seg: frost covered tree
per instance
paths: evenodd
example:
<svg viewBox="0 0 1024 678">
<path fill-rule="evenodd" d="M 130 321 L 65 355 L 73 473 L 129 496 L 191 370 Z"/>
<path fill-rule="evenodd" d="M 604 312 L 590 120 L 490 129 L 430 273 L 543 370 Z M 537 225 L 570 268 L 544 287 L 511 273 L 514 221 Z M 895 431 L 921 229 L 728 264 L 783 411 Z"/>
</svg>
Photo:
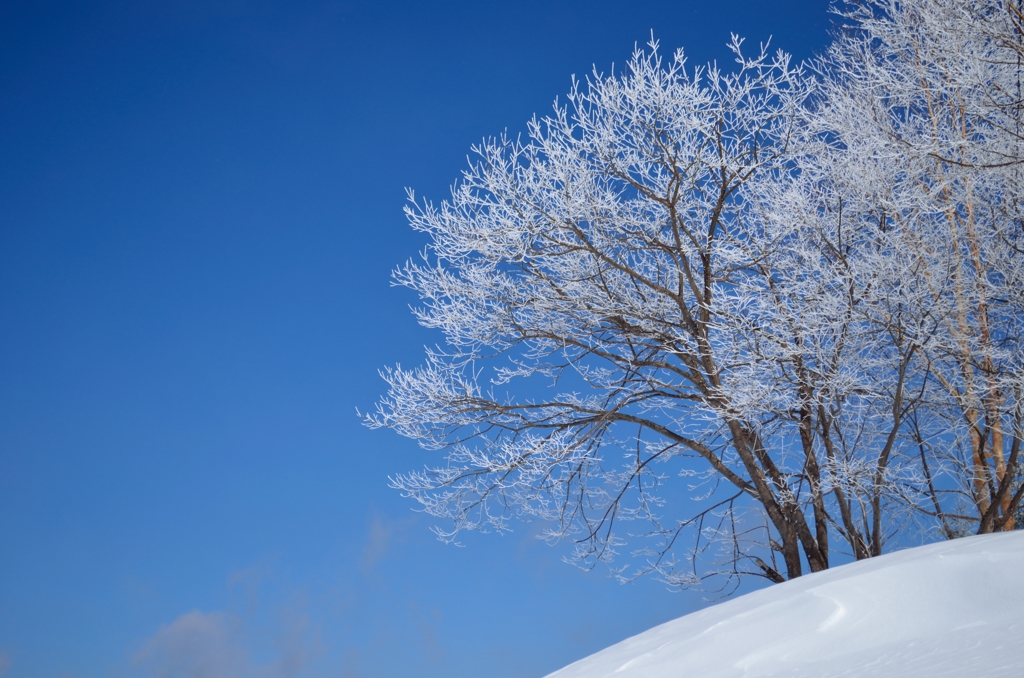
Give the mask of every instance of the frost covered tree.
<svg viewBox="0 0 1024 678">
<path fill-rule="evenodd" d="M 1013 514 L 1023 495 L 1013 484 L 1022 434 L 1022 306 L 1021 157 L 1021 60 L 1024 48 L 1020 3 L 989 0 L 970 3 L 952 0 L 887 1 L 858 5 L 846 14 L 850 28 L 839 35 L 822 65 L 824 95 L 811 123 L 831 144 L 833 152 L 817 154 L 805 164 L 822 167 L 837 192 L 846 198 L 844 219 L 879 224 L 885 244 L 905 260 L 893 296 L 919 347 L 911 372 L 922 393 L 922 406 L 913 413 L 904 432 L 910 444 L 918 446 L 923 473 L 937 472 L 954 482 L 953 488 L 928 477 L 926 511 L 937 517 L 948 536 L 967 524 L 980 533 L 1014 528 Z M 923 333 L 928 320 L 935 326 Z"/>
<path fill-rule="evenodd" d="M 440 206 L 410 198 L 407 217 L 432 240 L 423 258 L 396 271 L 395 280 L 420 294 L 419 322 L 446 335 L 421 368 L 386 370 L 389 392 L 366 423 L 395 430 L 445 454 L 443 464 L 392 478 L 393 485 L 451 524 L 437 532 L 451 541 L 464 529 L 505 530 L 516 518 L 543 520 L 550 540 L 570 540 L 582 565 L 606 561 L 624 578 L 653 571 L 673 585 L 686 586 L 723 574 L 728 585 L 747 573 L 778 581 L 827 568 L 836 550 L 860 558 L 878 555 L 896 534 L 970 520 L 980 532 L 1009 528 L 1021 495 L 1012 484 L 1021 436 L 1019 331 L 1022 298 L 1017 162 L 1019 98 L 1008 87 L 1019 72 L 1019 16 L 998 3 L 968 8 L 943 0 L 855 6 L 830 52 L 805 71 L 782 53 L 746 56 L 734 38 L 735 69 L 688 68 L 681 52 L 663 61 L 655 43 L 635 53 L 623 72 L 575 83 L 564 106 L 529 124 L 527 138 L 491 138 L 474 149 L 476 159 Z"/>
</svg>

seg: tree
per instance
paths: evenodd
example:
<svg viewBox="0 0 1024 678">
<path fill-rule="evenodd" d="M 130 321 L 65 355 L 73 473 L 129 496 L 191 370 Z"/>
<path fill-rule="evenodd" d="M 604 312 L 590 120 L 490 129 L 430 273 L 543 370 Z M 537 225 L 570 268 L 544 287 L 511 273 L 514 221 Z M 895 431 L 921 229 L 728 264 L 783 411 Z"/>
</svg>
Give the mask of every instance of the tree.
<svg viewBox="0 0 1024 678">
<path fill-rule="evenodd" d="M 681 51 L 664 63 L 655 44 L 635 52 L 624 73 L 575 82 L 565 105 L 530 123 L 527 139 L 491 138 L 474 149 L 477 158 L 440 206 L 410 198 L 409 223 L 432 238 L 423 260 L 396 271 L 395 281 L 420 293 L 419 322 L 445 331 L 446 347 L 428 351 L 425 367 L 384 371 L 390 390 L 366 424 L 395 429 L 429 449 L 446 451 L 446 465 L 394 477 L 393 485 L 453 526 L 438 533 L 450 541 L 463 529 L 506 530 L 512 518 L 544 520 L 550 540 L 570 540 L 582 565 L 609 562 L 623 578 L 654 571 L 672 585 L 687 586 L 724 574 L 726 587 L 747 573 L 778 581 L 827 568 L 836 550 L 861 559 L 880 554 L 894 534 L 972 518 L 957 511 L 956 497 L 971 497 L 980 531 L 1009 528 L 1021 494 L 1009 492 L 1021 438 L 1019 332 L 1021 290 L 1016 179 L 1016 130 L 1006 131 L 1017 109 L 1012 99 L 984 96 L 985 86 L 1006 86 L 1008 66 L 968 74 L 914 62 L 907 35 L 938 54 L 950 44 L 939 33 L 959 24 L 922 22 L 920 13 L 935 4 L 955 13 L 955 2 L 917 0 L 904 4 L 869 4 L 849 11 L 850 27 L 808 72 L 781 53 L 746 58 L 734 37 L 737 68 L 729 74 L 713 66 L 688 70 Z M 993 24 L 973 19 L 958 38 L 982 66 L 991 54 L 978 44 L 1013 46 L 1015 23 L 994 38 Z M 954 102 L 969 83 L 973 115 L 1004 120 L 964 127 Z M 944 87 L 944 108 L 929 107 L 937 86 Z M 627 538 L 641 545 L 621 554 Z"/>
<path fill-rule="evenodd" d="M 823 92 L 813 123 L 839 152 L 827 174 L 858 177 L 845 191 L 859 198 L 848 203 L 847 219 L 886 223 L 889 245 L 904 252 L 909 266 L 896 298 L 903 313 L 918 319 L 932 318 L 936 326 L 919 340 L 920 354 L 913 367 L 928 404 L 910 419 L 907 435 L 920 449 L 922 467 L 927 471 L 928 460 L 944 466 L 956 485 L 944 491 L 929 481 L 929 503 L 947 535 L 955 533 L 949 519 L 976 523 L 978 533 L 1014 528 L 1013 512 L 1023 496 L 1013 486 L 1021 439 L 1022 330 L 1021 185 L 1021 57 L 1024 50 L 1019 4 L 989 0 L 972 3 L 943 0 L 888 1 L 857 4 L 846 14 L 851 29 L 840 34 L 822 64 Z M 820 153 L 811 163 L 830 156 Z"/>
</svg>

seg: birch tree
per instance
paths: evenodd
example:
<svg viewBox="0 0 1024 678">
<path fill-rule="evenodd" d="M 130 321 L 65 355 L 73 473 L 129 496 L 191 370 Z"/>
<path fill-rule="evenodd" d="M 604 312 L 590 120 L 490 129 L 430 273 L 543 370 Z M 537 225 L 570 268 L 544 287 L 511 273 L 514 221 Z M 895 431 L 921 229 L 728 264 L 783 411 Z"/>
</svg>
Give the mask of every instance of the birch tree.
<svg viewBox="0 0 1024 678">
<path fill-rule="evenodd" d="M 905 433 L 918 446 L 923 470 L 931 463 L 954 487 L 928 479 L 928 505 L 948 537 L 963 530 L 982 532 L 1014 528 L 1013 514 L 1023 495 L 1014 485 L 1021 440 L 1021 299 L 1021 58 L 1024 48 L 1019 4 L 997 1 L 912 0 L 862 3 L 847 13 L 848 29 L 840 33 L 819 70 L 824 74 L 822 105 L 810 122 L 832 142 L 834 153 L 819 154 L 808 163 L 831 162 L 827 174 L 845 184 L 842 190 L 849 197 L 846 218 L 884 224 L 888 246 L 906 258 L 899 292 L 914 295 L 897 301 L 905 317 L 914 317 L 921 333 L 925 317 L 933 319 L 934 329 L 918 336 L 921 353 L 913 368 L 927 391 L 928 407 L 917 410 Z"/>
</svg>

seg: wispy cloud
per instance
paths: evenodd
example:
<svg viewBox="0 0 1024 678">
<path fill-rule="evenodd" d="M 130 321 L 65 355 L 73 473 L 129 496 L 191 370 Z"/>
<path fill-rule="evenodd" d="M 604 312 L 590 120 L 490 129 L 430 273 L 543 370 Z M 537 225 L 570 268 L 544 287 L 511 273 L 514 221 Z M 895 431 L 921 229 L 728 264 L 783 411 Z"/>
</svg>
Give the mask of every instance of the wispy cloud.
<svg viewBox="0 0 1024 678">
<path fill-rule="evenodd" d="M 366 540 L 363 546 L 359 566 L 364 575 L 369 575 L 373 573 L 380 562 L 386 556 L 399 544 L 408 538 L 410 529 L 414 527 L 418 521 L 416 515 L 395 519 L 373 513 L 368 526 Z"/>
<path fill-rule="evenodd" d="M 245 613 L 251 613 L 259 606 L 260 598 L 259 594 L 262 584 L 272 576 L 272 569 L 268 561 L 263 561 L 255 565 L 234 571 L 228 575 L 227 586 L 229 591 L 241 591 L 245 601 Z"/>
<path fill-rule="evenodd" d="M 297 675 L 313 655 L 319 654 L 321 650 L 317 632 L 307 611 L 307 602 L 304 596 L 293 596 L 292 601 L 285 605 L 280 615 L 280 630 L 275 644 L 279 651 L 279 655 L 274 665 L 274 676 L 290 677 Z M 313 638 L 309 638 L 312 632 Z"/>
<path fill-rule="evenodd" d="M 396 528 L 393 522 L 385 520 L 379 516 L 374 516 L 370 524 L 366 542 L 363 548 L 360 564 L 361 570 L 366 574 L 371 573 L 377 564 L 386 553 L 392 542 L 396 532 Z"/>
<path fill-rule="evenodd" d="M 436 608 L 424 608 L 416 601 L 409 601 L 410 615 L 416 622 L 420 635 L 421 648 L 425 658 L 434 662 L 438 662 L 444 659 L 445 654 L 439 640 L 437 629 L 440 622 L 440 610 Z"/>
<path fill-rule="evenodd" d="M 240 640 L 238 619 L 230 615 L 219 612 L 206 613 L 196 610 L 180 616 L 170 624 L 159 629 L 145 644 L 135 657 L 136 664 L 143 667 L 154 678 L 249 678 L 253 675 L 245 649 Z"/>
<path fill-rule="evenodd" d="M 0 652 L 0 676 L 4 675 L 8 672 L 12 665 L 12 660 L 8 652 Z"/>
<path fill-rule="evenodd" d="M 304 638 L 310 621 L 304 613 L 285 615 L 282 631 L 278 639 L 279 657 L 267 664 L 256 664 L 251 658 L 243 638 L 243 623 L 238 617 L 224 612 L 204 612 L 197 610 L 182 615 L 150 637 L 134 657 L 134 664 L 149 678 L 294 678 L 305 665 L 309 652 Z"/>
</svg>

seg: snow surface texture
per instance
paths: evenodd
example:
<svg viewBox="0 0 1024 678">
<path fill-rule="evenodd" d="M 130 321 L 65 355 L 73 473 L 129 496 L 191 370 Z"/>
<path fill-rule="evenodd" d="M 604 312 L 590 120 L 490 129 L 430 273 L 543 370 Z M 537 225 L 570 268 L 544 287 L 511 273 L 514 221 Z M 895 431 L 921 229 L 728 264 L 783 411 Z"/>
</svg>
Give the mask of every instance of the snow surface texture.
<svg viewBox="0 0 1024 678">
<path fill-rule="evenodd" d="M 548 678 L 755 678 L 765 676 L 870 678 L 1024 677 L 1024 531 L 964 538 L 901 551 L 831 569 L 757 591 L 664 624 L 608 648 L 551 674 Z"/>
</svg>

